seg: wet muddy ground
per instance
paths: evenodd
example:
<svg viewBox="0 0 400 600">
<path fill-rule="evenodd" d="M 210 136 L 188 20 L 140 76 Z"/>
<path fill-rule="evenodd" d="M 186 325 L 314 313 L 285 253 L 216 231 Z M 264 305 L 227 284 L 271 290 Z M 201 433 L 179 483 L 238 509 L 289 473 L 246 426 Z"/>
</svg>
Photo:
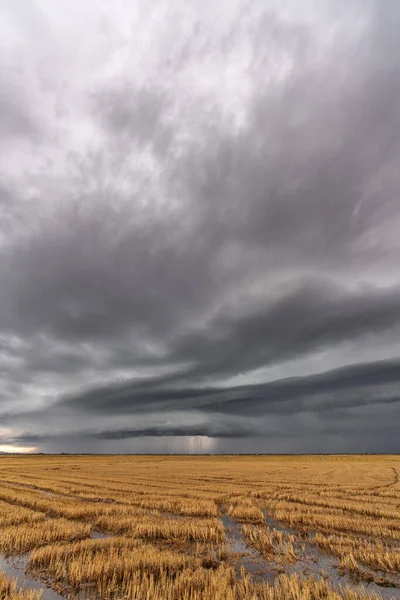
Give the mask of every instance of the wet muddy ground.
<svg viewBox="0 0 400 600">
<path fill-rule="evenodd" d="M 337 560 L 332 556 L 321 551 L 313 542 L 313 535 L 311 534 L 301 539 L 297 537 L 298 542 L 297 549 L 298 559 L 296 563 L 283 566 L 277 563 L 265 559 L 259 552 L 248 546 L 242 533 L 241 525 L 225 514 L 221 519 L 225 529 L 229 554 L 234 563 L 237 576 L 240 577 L 243 569 L 252 576 L 255 581 L 264 582 L 272 582 L 278 574 L 284 572 L 288 574 L 294 573 L 305 578 L 312 576 L 317 578 L 324 577 L 335 587 L 349 587 L 357 591 L 366 590 L 377 593 L 387 600 L 395 598 L 400 600 L 400 577 L 390 585 L 390 579 L 386 580 L 386 586 L 373 583 L 356 582 L 350 575 L 337 572 Z M 83 589 L 77 594 L 66 593 L 65 596 L 53 590 L 42 580 L 36 577 L 27 570 L 28 556 L 26 555 L 15 558 L 5 558 L 0 555 L 0 569 L 10 578 L 16 578 L 18 587 L 22 589 L 42 591 L 42 600 L 64 600 L 69 597 L 78 600 L 87 600 L 93 597 L 93 591 L 90 587 Z M 265 523 L 270 527 L 288 534 L 296 534 L 291 528 L 275 520 L 265 511 Z M 92 539 L 103 539 L 111 536 L 101 531 L 93 531 L 91 535 Z M 48 495 L 57 495 L 47 490 L 34 488 L 41 493 Z M 382 582 L 388 576 L 375 570 L 374 574 L 382 577 Z M 179 515 L 168 515 L 178 519 Z M 369 569 L 364 569 L 367 574 Z"/>
<path fill-rule="evenodd" d="M 366 590 L 380 594 L 385 599 L 390 600 L 394 598 L 400 598 L 400 578 L 394 582 L 392 577 L 388 577 L 385 573 L 374 571 L 375 576 L 381 577 L 385 584 L 379 585 L 374 582 L 359 582 L 347 574 L 339 573 L 337 569 L 338 561 L 332 556 L 321 551 L 317 546 L 312 543 L 313 536 L 308 536 L 304 539 L 300 539 L 296 549 L 299 558 L 296 563 L 283 566 L 277 563 L 263 559 L 259 553 L 246 544 L 246 541 L 242 533 L 241 526 L 228 516 L 223 516 L 221 519 L 224 525 L 228 541 L 230 552 L 236 555 L 236 570 L 239 577 L 241 568 L 252 574 L 256 581 L 272 581 L 280 571 L 289 574 L 293 573 L 303 577 L 325 578 L 335 587 L 348 587 L 357 591 Z M 276 521 L 265 512 L 265 523 L 270 527 L 288 534 L 297 533 L 283 524 Z M 370 572 L 372 574 L 371 570 L 365 569 L 366 573 Z"/>
<path fill-rule="evenodd" d="M 17 557 L 5 557 L 0 554 L 0 569 L 9 579 L 16 579 L 18 588 L 25 590 L 41 591 L 41 600 L 65 600 L 71 598 L 78 600 L 88 600 L 94 598 L 93 594 L 90 587 L 86 587 L 77 594 L 67 593 L 63 595 L 49 587 L 45 581 L 38 575 L 31 573 L 28 568 L 28 553 Z M 91 534 L 91 539 L 102 539 L 110 537 L 109 534 L 99 531 L 93 531 Z"/>
<path fill-rule="evenodd" d="M 0 569 L 9 579 L 16 579 L 18 588 L 25 590 L 42 591 L 41 600 L 65 600 L 65 597 L 54 591 L 48 587 L 40 580 L 28 575 L 26 570 L 27 570 L 28 559 L 26 555 L 22 557 L 14 558 L 5 558 L 0 555 Z"/>
</svg>

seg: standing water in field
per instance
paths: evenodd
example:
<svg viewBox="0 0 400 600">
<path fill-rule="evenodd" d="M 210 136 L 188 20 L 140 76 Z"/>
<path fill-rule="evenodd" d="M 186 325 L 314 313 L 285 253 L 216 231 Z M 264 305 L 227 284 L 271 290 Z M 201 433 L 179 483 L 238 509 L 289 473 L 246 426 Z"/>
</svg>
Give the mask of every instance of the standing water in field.
<svg viewBox="0 0 400 600">
<path fill-rule="evenodd" d="M 49 588 L 39 580 L 29 576 L 25 572 L 28 561 L 27 557 L 21 557 L 16 560 L 14 560 L 0 556 L 0 569 L 9 579 L 16 579 L 17 585 L 19 589 L 37 591 L 41 592 L 40 600 L 65 600 L 65 597 Z"/>
<path fill-rule="evenodd" d="M 334 557 L 324 552 L 311 542 L 312 537 L 308 536 L 302 542 L 303 549 L 299 553 L 299 557 L 297 561 L 294 565 L 286 565 L 285 569 L 287 574 L 294 573 L 300 576 L 328 577 L 328 580 L 334 585 L 351 588 L 358 592 L 365 590 L 369 592 L 378 594 L 386 600 L 391 600 L 395 598 L 400 598 L 400 590 L 389 582 L 383 586 L 372 581 L 367 583 L 355 583 L 352 577 L 348 574 L 343 574 L 339 573 L 336 566 Z M 295 531 L 289 527 L 275 520 L 264 510 L 265 523 L 270 527 L 286 533 L 296 535 Z"/>
<path fill-rule="evenodd" d="M 111 534 L 108 534 L 100 531 L 94 530 L 91 534 L 91 539 L 103 539 L 111 537 Z"/>
<path fill-rule="evenodd" d="M 223 515 L 221 520 L 225 528 L 226 535 L 231 552 L 240 556 L 236 562 L 236 574 L 240 577 L 241 568 L 243 568 L 254 577 L 255 580 L 272 582 L 276 576 L 276 572 L 272 568 L 268 568 L 268 565 L 257 552 L 247 545 L 241 530 L 241 526 L 228 515 Z"/>
</svg>

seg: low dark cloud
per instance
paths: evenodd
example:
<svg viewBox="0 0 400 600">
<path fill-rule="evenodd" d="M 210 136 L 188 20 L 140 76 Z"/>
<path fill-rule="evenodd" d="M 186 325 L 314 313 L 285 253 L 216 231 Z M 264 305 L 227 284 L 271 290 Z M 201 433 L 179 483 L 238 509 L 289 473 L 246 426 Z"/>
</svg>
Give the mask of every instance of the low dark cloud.
<svg viewBox="0 0 400 600">
<path fill-rule="evenodd" d="M 224 445 L 228 439 L 267 440 L 296 440 L 300 451 L 313 451 L 312 443 L 317 443 L 315 451 L 323 451 L 323 435 L 331 436 L 341 443 L 345 442 L 348 451 L 358 451 L 366 445 L 363 436 L 373 436 L 374 448 L 379 447 L 379 438 L 384 444 L 381 451 L 396 445 L 385 439 L 386 420 L 390 414 L 390 428 L 398 421 L 400 361 L 382 361 L 377 363 L 357 364 L 314 375 L 286 378 L 255 385 L 205 388 L 158 386 L 149 380 L 146 385 L 130 382 L 90 390 L 75 397 L 65 398 L 48 409 L 3 415 L 2 422 L 6 426 L 11 422 L 28 423 L 35 429 L 42 429 L 41 433 L 24 433 L 13 438 L 13 443 L 35 445 L 52 449 L 80 443 L 83 438 L 90 449 L 101 448 L 104 443 L 128 442 L 142 438 L 191 439 L 196 437 L 215 440 L 209 451 Z M 102 429 L 102 424 L 116 418 L 113 427 Z M 308 433 L 313 438 L 301 446 L 301 439 L 305 440 Z M 346 444 L 348 436 L 354 436 L 353 443 Z M 77 418 L 81 428 L 73 429 Z M 131 428 L 123 426 L 127 421 L 133 423 Z M 262 445 L 257 441 L 257 451 L 262 451 Z M 54 432 L 61 421 L 65 426 Z M 268 451 L 274 451 L 272 443 Z"/>
<path fill-rule="evenodd" d="M 209 413 L 234 414 L 242 417 L 273 414 L 295 414 L 307 410 L 321 412 L 374 404 L 396 403 L 400 401 L 398 390 L 400 382 L 400 361 L 383 361 L 378 363 L 357 364 L 314 375 L 286 378 L 272 381 L 268 383 L 240 386 L 195 388 L 191 387 L 171 387 L 165 382 L 157 386 L 157 381 L 149 381 L 146 385 L 130 382 L 90 390 L 72 398 L 65 398 L 60 402 L 61 406 L 80 412 L 112 414 L 119 413 L 124 415 L 146 413 L 150 410 L 165 412 L 173 410 L 199 411 Z"/>
<path fill-rule="evenodd" d="M 275 7 L 237 0 L 226 6 L 211 3 L 197 7 L 157 0 L 154 10 L 137 11 L 134 6 L 74 2 L 55 11 L 39 2 L 24 11 L 7 2 L 0 10 L 3 49 L 0 64 L 0 157 L 0 434 L 5 443 L 32 444 L 45 451 L 149 451 L 153 440 L 155 451 L 199 451 L 193 440 L 203 440 L 202 451 L 359 451 L 360 446 L 384 451 L 397 449 L 395 433 L 400 346 L 399 210 L 400 110 L 398 100 L 400 73 L 399 7 L 396 2 L 349 2 L 341 15 L 332 1 Z"/>
<path fill-rule="evenodd" d="M 134 429 L 125 429 L 100 431 L 96 432 L 81 432 L 77 435 L 69 434 L 62 434 L 55 436 L 48 434 L 41 435 L 29 434 L 16 438 L 16 441 L 26 443 L 39 443 L 44 440 L 54 439 L 56 442 L 61 440 L 66 437 L 69 440 L 78 440 L 83 437 L 98 440 L 124 440 L 143 437 L 183 437 L 192 436 L 226 438 L 237 438 L 258 437 L 261 433 L 245 427 L 239 427 L 223 426 L 216 424 L 209 423 L 200 425 L 177 426 L 163 425 Z"/>
</svg>

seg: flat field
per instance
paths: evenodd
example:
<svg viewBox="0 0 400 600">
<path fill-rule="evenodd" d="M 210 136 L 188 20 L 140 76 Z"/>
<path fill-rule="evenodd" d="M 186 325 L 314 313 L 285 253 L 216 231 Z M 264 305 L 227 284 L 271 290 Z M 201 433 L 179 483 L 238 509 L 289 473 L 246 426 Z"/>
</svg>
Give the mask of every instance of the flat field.
<svg viewBox="0 0 400 600">
<path fill-rule="evenodd" d="M 381 599 L 400 598 L 400 456 L 73 456 L 0 456 L 0 600 L 54 600 L 64 598 L 84 600 L 243 600 Z"/>
</svg>

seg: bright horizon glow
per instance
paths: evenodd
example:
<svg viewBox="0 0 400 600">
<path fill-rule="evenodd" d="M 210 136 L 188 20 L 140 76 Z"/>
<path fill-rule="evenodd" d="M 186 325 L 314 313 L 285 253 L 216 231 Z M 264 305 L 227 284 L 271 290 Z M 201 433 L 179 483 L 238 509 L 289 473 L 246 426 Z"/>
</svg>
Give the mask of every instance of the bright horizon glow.
<svg viewBox="0 0 400 600">
<path fill-rule="evenodd" d="M 31 447 L 15 446 L 7 444 L 3 444 L 5 445 L 0 445 L 0 452 L 12 453 L 25 454 L 33 453 L 38 451 L 38 447 Z"/>
</svg>

